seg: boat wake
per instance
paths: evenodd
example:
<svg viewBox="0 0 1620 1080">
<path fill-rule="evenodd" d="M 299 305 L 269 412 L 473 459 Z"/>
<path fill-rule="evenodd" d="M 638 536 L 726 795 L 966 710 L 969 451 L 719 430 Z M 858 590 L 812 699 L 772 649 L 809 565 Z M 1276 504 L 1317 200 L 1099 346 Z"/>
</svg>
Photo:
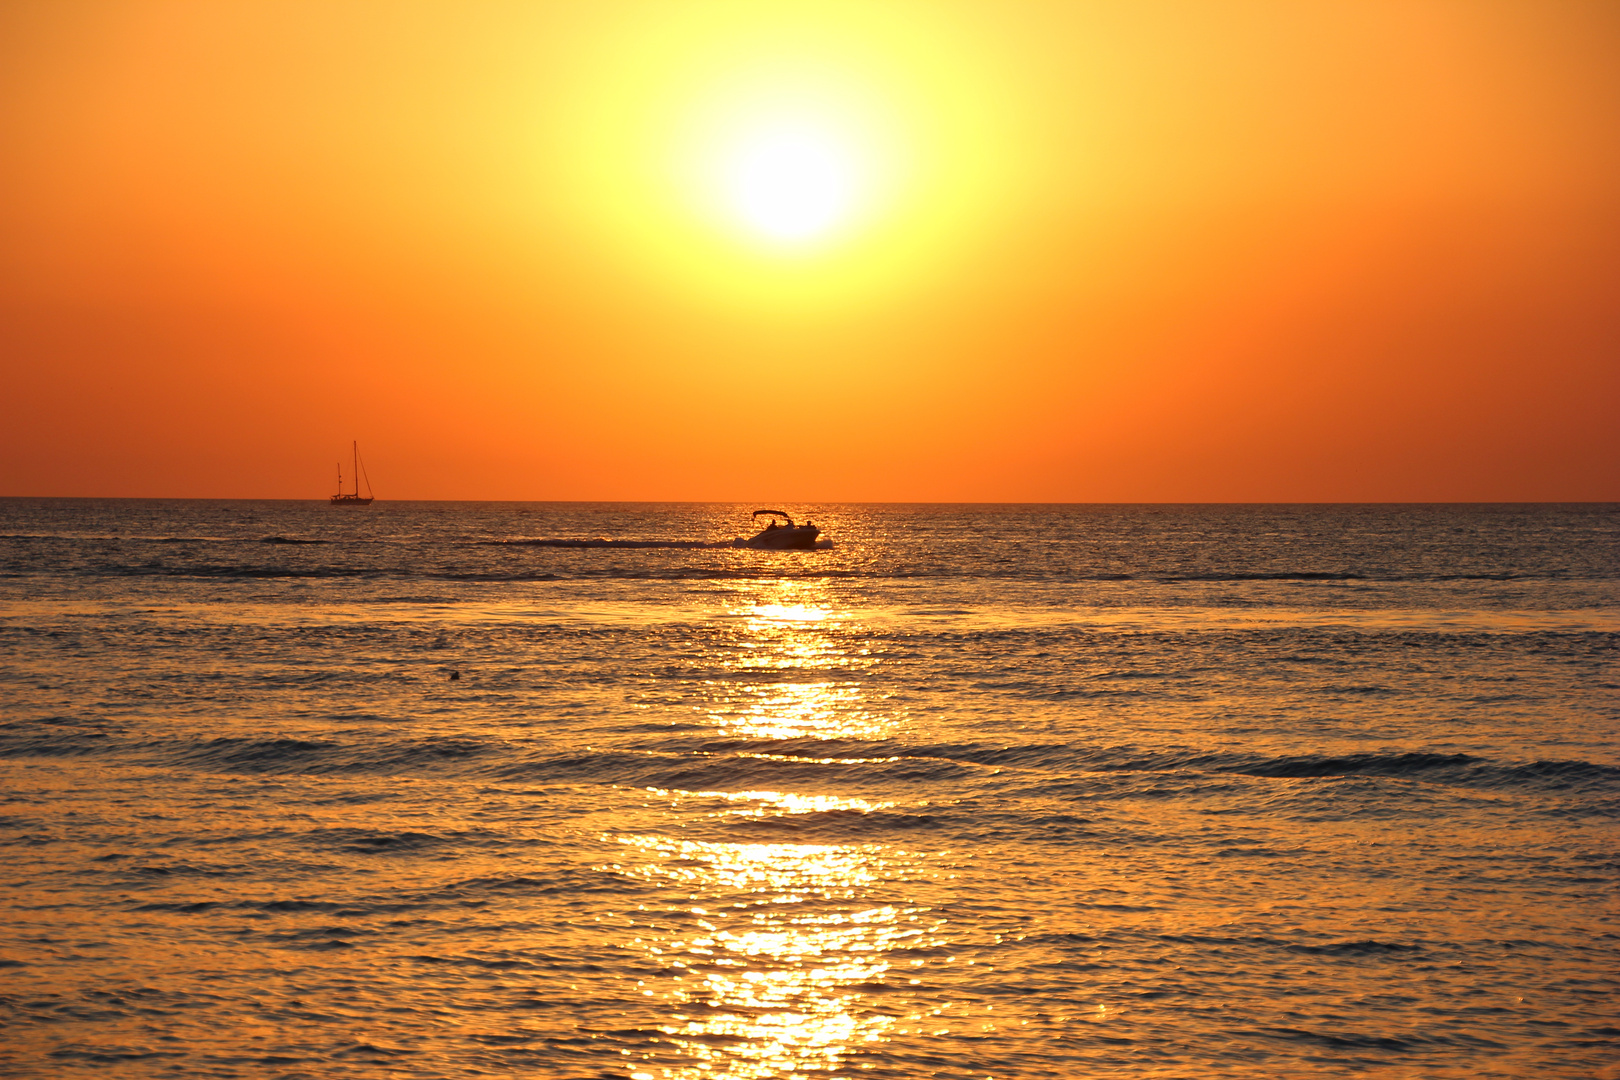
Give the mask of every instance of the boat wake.
<svg viewBox="0 0 1620 1080">
<path fill-rule="evenodd" d="M 826 550 L 832 547 L 831 541 L 820 538 L 820 529 L 808 521 L 798 525 L 786 512 L 779 510 L 758 510 L 751 515 L 755 522 L 762 516 L 769 519 L 767 526 L 751 536 L 718 541 L 650 540 L 620 540 L 603 537 L 588 539 L 511 539 L 484 542 L 493 545 L 583 549 L 602 548 L 659 549 L 742 548 L 756 550 Z"/>
<path fill-rule="evenodd" d="M 573 549 L 711 549 L 737 548 L 759 550 L 784 550 L 763 547 L 750 537 L 737 537 L 733 539 L 713 541 L 653 540 L 629 540 L 598 537 L 589 539 L 555 539 L 549 538 L 490 540 L 481 543 L 491 546 L 531 547 Z M 799 550 L 829 550 L 834 546 L 831 540 L 819 539 L 811 547 Z"/>
<path fill-rule="evenodd" d="M 718 541 L 714 542 L 667 540 L 623 540 L 607 538 L 577 539 L 515 539 L 484 541 L 486 545 L 578 549 L 612 548 L 617 549 L 692 549 L 728 547 L 733 545 L 733 541 Z"/>
<path fill-rule="evenodd" d="M 760 543 L 757 537 L 738 537 L 733 540 L 719 544 L 714 546 L 735 547 L 756 550 L 829 550 L 834 546 L 832 541 L 828 539 L 818 539 L 809 544 L 799 547 L 785 547 Z"/>
</svg>

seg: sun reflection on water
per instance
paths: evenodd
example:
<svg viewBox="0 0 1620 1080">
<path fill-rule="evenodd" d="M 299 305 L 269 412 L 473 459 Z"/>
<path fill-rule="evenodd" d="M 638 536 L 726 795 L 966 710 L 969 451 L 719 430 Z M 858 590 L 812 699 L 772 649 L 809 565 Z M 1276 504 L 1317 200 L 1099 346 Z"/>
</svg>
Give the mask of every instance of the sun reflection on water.
<svg viewBox="0 0 1620 1080">
<path fill-rule="evenodd" d="M 834 614 L 830 608 L 807 604 L 767 603 L 750 605 L 742 610 L 749 618 L 770 622 L 820 623 L 828 620 Z"/>
<path fill-rule="evenodd" d="M 828 898 L 853 896 L 851 889 L 877 881 L 883 867 L 881 848 L 852 845 L 822 845 L 783 843 L 727 843 L 676 839 L 664 836 L 619 837 L 620 842 L 632 844 L 658 860 L 639 869 L 622 868 L 629 874 L 667 883 L 673 881 L 702 887 L 741 890 L 751 895 L 738 900 L 757 899 L 760 892 L 770 891 L 779 894 L 777 900 L 792 899 L 808 893 Z"/>
<path fill-rule="evenodd" d="M 680 797 L 684 795 L 725 800 L 745 804 L 725 811 L 730 815 L 757 818 L 784 814 L 825 813 L 839 811 L 867 813 L 892 808 L 898 804 L 891 801 L 871 801 L 863 799 L 824 795 L 817 796 L 768 791 L 714 792 L 674 792 L 650 788 L 656 794 Z M 865 761 L 892 759 L 835 759 L 837 763 L 855 763 Z"/>
<path fill-rule="evenodd" d="M 888 735 L 893 723 L 867 709 L 860 686 L 852 683 L 820 682 L 796 682 L 759 685 L 711 684 L 711 703 L 706 717 L 725 734 L 767 740 L 816 739 L 821 740 L 841 739 L 875 741 Z"/>
<path fill-rule="evenodd" d="M 721 614 L 727 647 L 714 656 L 723 674 L 705 681 L 706 719 L 725 734 L 736 737 L 770 740 L 812 739 L 877 741 L 893 735 L 894 717 L 872 707 L 859 676 L 875 663 L 858 627 L 840 612 L 823 582 L 788 582 L 751 583 L 752 589 L 731 598 Z"/>
<path fill-rule="evenodd" d="M 894 810 L 896 803 L 873 795 L 749 788 L 738 790 L 652 790 L 665 800 L 683 835 L 651 833 L 614 836 L 625 853 L 615 871 L 655 887 L 660 900 L 638 913 L 634 945 L 665 971 L 666 1019 L 657 1029 L 663 1050 L 647 1054 L 634 1075 L 682 1080 L 755 1080 L 802 1077 L 858 1066 L 860 1049 L 887 1041 L 907 1013 L 891 995 L 911 989 L 918 956 L 943 942 L 943 920 L 914 899 L 913 884 L 931 873 L 922 856 L 886 843 L 828 841 L 864 836 L 865 823 Z M 722 644 L 712 656 L 718 671 L 704 683 L 703 712 L 710 726 L 745 745 L 729 749 L 743 778 L 757 758 L 829 766 L 828 779 L 853 776 L 849 766 L 872 766 L 875 778 L 890 755 L 861 748 L 805 744 L 884 741 L 896 734 L 896 711 L 886 702 L 869 700 L 862 675 L 875 662 L 857 626 L 842 616 L 823 582 L 777 581 L 740 587 L 721 614 Z M 732 842 L 737 830 L 768 830 L 768 842 Z M 777 842 L 778 828 L 796 832 L 821 842 Z"/>
<path fill-rule="evenodd" d="M 796 1077 L 841 1068 L 857 1048 L 885 1040 L 897 1017 L 872 1007 L 871 997 L 910 980 L 894 979 L 895 950 L 937 943 L 941 921 L 924 906 L 869 902 L 874 887 L 904 876 L 914 857 L 884 845 L 739 843 L 677 840 L 662 836 L 619 837 L 639 858 L 620 872 L 681 890 L 702 903 L 662 913 L 634 943 L 671 973 L 671 1017 L 659 1030 L 681 1060 L 662 1064 L 662 1076 L 684 1080 L 759 1080 L 766 1077 Z M 808 805 L 830 809 L 855 809 L 850 800 L 815 799 Z M 766 806 L 796 805 L 784 793 L 760 793 Z"/>
</svg>

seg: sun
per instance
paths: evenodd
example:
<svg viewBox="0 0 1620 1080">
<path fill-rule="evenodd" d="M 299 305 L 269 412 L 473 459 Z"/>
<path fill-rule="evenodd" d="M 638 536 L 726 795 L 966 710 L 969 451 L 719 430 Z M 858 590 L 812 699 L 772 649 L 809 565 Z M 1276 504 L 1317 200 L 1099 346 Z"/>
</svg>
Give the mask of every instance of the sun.
<svg viewBox="0 0 1620 1080">
<path fill-rule="evenodd" d="M 892 5 L 852 0 L 797 0 L 765 5 L 738 0 L 694 0 L 689 4 L 651 6 L 662 14 L 583 42 L 556 93 L 571 106 L 546 128 L 534 160 L 557 226 L 626 280 L 767 318 L 840 304 L 878 305 L 897 293 L 930 289 L 956 257 L 987 238 L 1017 200 L 1006 197 L 1017 163 L 999 67 L 979 54 L 979 38 L 918 0 Z"/>
<path fill-rule="evenodd" d="M 803 245 L 829 236 L 849 220 L 861 193 L 862 170 L 852 147 L 832 133 L 801 125 L 774 125 L 742 134 L 725 154 L 720 173 L 724 205 L 736 222 L 750 233 L 767 241 L 788 245 Z"/>
</svg>

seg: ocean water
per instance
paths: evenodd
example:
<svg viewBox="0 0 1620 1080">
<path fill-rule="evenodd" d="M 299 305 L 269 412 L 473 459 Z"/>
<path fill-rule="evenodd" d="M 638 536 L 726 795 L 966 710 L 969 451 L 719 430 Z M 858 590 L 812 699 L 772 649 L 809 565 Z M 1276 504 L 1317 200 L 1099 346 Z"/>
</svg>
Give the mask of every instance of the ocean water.
<svg viewBox="0 0 1620 1080">
<path fill-rule="evenodd" d="M 1620 506 L 798 506 L 826 530 L 821 550 L 770 553 L 731 547 L 751 507 L 706 505 L 448 504 L 4 499 L 0 514 L 0 1075 L 26 1077 L 595 1077 L 703 1080 L 805 1077 L 1620 1077 Z"/>
</svg>

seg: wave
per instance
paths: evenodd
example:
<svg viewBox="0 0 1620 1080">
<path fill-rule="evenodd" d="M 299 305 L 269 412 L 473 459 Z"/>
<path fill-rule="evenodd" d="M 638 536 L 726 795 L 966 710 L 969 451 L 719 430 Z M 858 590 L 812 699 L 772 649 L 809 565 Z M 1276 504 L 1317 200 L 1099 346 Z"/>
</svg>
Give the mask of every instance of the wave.
<svg viewBox="0 0 1620 1080">
<path fill-rule="evenodd" d="M 865 840 L 876 833 L 934 830 L 946 822 L 947 814 L 861 809 L 836 809 L 795 813 L 776 813 L 754 817 L 744 817 L 719 823 L 719 830 L 731 839 L 745 843 L 766 842 L 813 842 L 838 841 L 857 836 Z"/>
<path fill-rule="evenodd" d="M 1456 786 L 1527 787 L 1570 792 L 1611 793 L 1620 788 L 1620 767 L 1579 760 L 1540 760 L 1510 764 L 1464 753 L 1415 752 L 1265 756 L 1248 754 L 1148 751 L 1125 747 L 1088 749 L 1060 743 L 1017 746 L 986 746 L 979 744 L 944 744 L 911 748 L 900 753 L 905 759 L 938 758 L 988 767 L 1088 773 L 1202 773 L 1281 779 L 1329 779 L 1360 776 L 1427 780 Z"/>
<path fill-rule="evenodd" d="M 0 757 L 68 757 L 109 755 L 224 774 L 476 775 L 497 783 L 599 783 L 692 793 L 786 789 L 844 783 L 956 785 L 1008 773 L 1007 782 L 1026 783 L 1045 793 L 1108 798 L 1094 778 L 1131 776 L 1130 783 L 1111 794 L 1177 797 L 1206 790 L 1222 776 L 1287 781 L 1332 780 L 1355 777 L 1418 781 L 1439 786 L 1528 790 L 1560 795 L 1599 796 L 1587 809 L 1602 813 L 1620 786 L 1620 767 L 1584 760 L 1502 761 L 1471 754 L 1422 751 L 1277 755 L 1087 746 L 1061 742 L 1014 745 L 813 739 L 663 738 L 628 747 L 581 752 L 543 752 L 493 736 L 370 737 L 350 731 L 316 738 L 231 736 L 154 739 L 116 724 L 56 718 L 0 723 Z"/>
<path fill-rule="evenodd" d="M 0 534 L 0 542 L 19 541 L 48 541 L 64 543 L 89 543 L 102 544 L 110 542 L 170 544 L 219 543 L 241 543 L 241 537 L 202 536 L 154 536 L 117 534 L 47 534 Z"/>
<path fill-rule="evenodd" d="M 515 896 L 576 895 L 595 892 L 624 893 L 633 890 L 638 883 L 607 871 L 552 866 L 543 878 L 519 874 L 490 876 L 444 881 L 428 889 L 391 891 L 381 896 L 346 897 L 339 899 L 250 899 L 222 900 L 126 901 L 127 911 L 197 915 L 223 911 L 240 911 L 263 915 L 337 915 L 355 918 L 396 915 L 409 911 L 484 906 L 490 899 Z M 367 837 L 373 843 L 353 854 L 409 856 L 451 843 L 454 838 L 428 834 L 380 833 Z M 385 843 L 396 838 L 402 843 Z"/>
<path fill-rule="evenodd" d="M 1140 576 L 1144 579 L 1167 583 L 1184 581 L 1213 582 L 1268 581 L 1360 581 L 1373 579 L 1368 575 L 1350 572 L 1316 571 L 1292 571 L 1228 572 L 1157 574 L 1149 572 Z"/>
<path fill-rule="evenodd" d="M 536 568 L 479 569 L 402 569 L 392 566 L 364 565 L 309 565 L 231 564 L 151 565 L 113 564 L 88 567 L 81 571 L 86 577 L 228 580 L 364 579 L 381 582 L 523 582 L 568 579 L 631 581 L 680 581 L 873 579 L 886 576 L 868 570 L 820 566 L 772 560 L 729 566 L 626 567 L 621 565 L 570 568 L 566 575 Z M 33 574 L 20 573 L 13 576 L 29 577 Z"/>
<path fill-rule="evenodd" d="M 1415 582 L 1559 580 L 1563 575 L 1518 572 L 1438 573 L 1367 573 L 1328 571 L 1293 570 L 1283 571 L 1185 573 L 1146 572 L 1120 576 L 1127 580 L 1149 580 L 1161 583 L 1191 582 L 1300 581 L 1361 581 L 1390 583 Z"/>
<path fill-rule="evenodd" d="M 1505 763 L 1464 753 L 1445 754 L 1411 752 L 1390 754 L 1306 755 L 1271 758 L 1228 766 L 1224 771 L 1259 777 L 1310 779 L 1360 776 L 1423 779 L 1464 786 L 1509 787 L 1533 787 L 1545 790 L 1611 793 L 1620 789 L 1620 768 L 1581 760 L 1540 760 L 1518 763 Z"/>
</svg>

